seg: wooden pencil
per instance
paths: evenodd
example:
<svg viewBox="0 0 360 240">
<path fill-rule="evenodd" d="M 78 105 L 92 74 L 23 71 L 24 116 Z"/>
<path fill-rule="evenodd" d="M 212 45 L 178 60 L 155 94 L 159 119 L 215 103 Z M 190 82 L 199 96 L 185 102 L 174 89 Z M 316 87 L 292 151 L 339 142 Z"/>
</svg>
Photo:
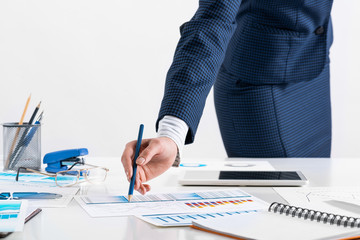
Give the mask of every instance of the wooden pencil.
<svg viewBox="0 0 360 240">
<path fill-rule="evenodd" d="M 13 140 L 12 145 L 8 154 L 8 156 L 5 164 L 5 168 L 7 168 L 9 164 L 10 160 L 10 158 L 14 149 L 17 139 L 19 134 L 20 128 L 17 128 L 17 130 L 15 136 Z M 25 107 L 20 120 L 19 123 L 19 125 L 22 125 L 27 111 L 27 109 L 29 105 L 31 97 L 31 93 L 27 100 Z"/>
</svg>

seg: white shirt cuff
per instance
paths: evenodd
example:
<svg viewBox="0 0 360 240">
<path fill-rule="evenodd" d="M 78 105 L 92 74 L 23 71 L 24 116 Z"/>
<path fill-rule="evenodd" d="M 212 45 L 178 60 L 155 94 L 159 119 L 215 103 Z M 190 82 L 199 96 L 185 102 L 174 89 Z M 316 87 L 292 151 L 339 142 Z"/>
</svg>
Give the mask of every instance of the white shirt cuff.
<svg viewBox="0 0 360 240">
<path fill-rule="evenodd" d="M 159 126 L 157 135 L 159 136 L 157 137 L 167 137 L 173 140 L 176 144 L 178 148 L 179 157 L 180 156 L 185 143 L 185 139 L 189 128 L 185 122 L 177 117 L 167 115 L 159 121 Z"/>
</svg>

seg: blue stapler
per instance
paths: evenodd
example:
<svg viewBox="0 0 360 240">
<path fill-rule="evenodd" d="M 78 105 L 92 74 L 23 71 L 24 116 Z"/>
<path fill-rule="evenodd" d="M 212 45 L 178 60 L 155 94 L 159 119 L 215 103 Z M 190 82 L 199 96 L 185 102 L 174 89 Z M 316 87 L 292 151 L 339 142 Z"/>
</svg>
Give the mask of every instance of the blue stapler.
<svg viewBox="0 0 360 240">
<path fill-rule="evenodd" d="M 43 161 L 44 164 L 47 164 L 46 171 L 52 173 L 56 173 L 60 171 L 64 171 L 69 169 L 68 168 L 69 163 L 72 164 L 83 160 L 80 157 L 88 154 L 88 150 L 85 148 L 81 148 L 77 149 L 72 149 L 64 150 L 48 153 L 44 156 Z"/>
</svg>

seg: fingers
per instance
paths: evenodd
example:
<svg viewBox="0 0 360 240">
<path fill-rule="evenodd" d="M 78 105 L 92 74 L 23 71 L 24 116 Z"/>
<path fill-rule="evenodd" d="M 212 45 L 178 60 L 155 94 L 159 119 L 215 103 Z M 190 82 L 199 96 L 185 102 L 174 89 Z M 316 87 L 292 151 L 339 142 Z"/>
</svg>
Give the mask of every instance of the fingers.
<svg viewBox="0 0 360 240">
<path fill-rule="evenodd" d="M 139 190 L 141 185 L 142 185 L 142 182 L 140 178 L 140 174 L 141 173 L 137 172 L 135 182 L 134 188 L 135 190 Z"/>
<path fill-rule="evenodd" d="M 141 184 L 141 185 L 138 191 L 143 195 L 144 195 L 151 190 L 151 189 L 150 185 L 146 184 Z"/>
<path fill-rule="evenodd" d="M 162 148 L 160 141 L 156 139 L 152 139 L 152 140 L 149 144 L 140 154 L 136 161 L 137 164 L 141 166 L 142 166 L 148 163 L 155 155 L 159 154 Z"/>
<path fill-rule="evenodd" d="M 155 155 L 159 154 L 162 148 L 161 142 L 155 139 L 143 139 L 141 146 L 141 151 L 139 156 L 135 162 L 140 166 L 142 166 L 149 162 Z M 128 181 L 132 181 L 131 180 L 133 173 L 133 160 L 135 153 L 136 141 L 132 141 L 127 144 L 122 155 L 121 159 Z M 135 177 L 134 189 L 138 191 L 142 194 L 144 194 L 149 191 L 150 191 L 151 187 L 147 184 L 142 183 L 147 181 L 146 175 L 143 169 L 139 169 Z"/>
<path fill-rule="evenodd" d="M 126 146 L 122 156 L 121 159 L 128 181 L 131 179 L 133 170 L 132 165 L 132 157 L 133 159 L 136 143 L 136 141 L 131 141 L 133 142 L 129 142 Z"/>
<path fill-rule="evenodd" d="M 146 184 L 143 183 L 147 181 L 147 180 L 144 167 L 139 166 L 138 169 L 136 176 L 134 188 L 136 190 L 142 194 L 146 194 L 146 192 L 150 191 L 151 188 L 150 185 Z"/>
</svg>

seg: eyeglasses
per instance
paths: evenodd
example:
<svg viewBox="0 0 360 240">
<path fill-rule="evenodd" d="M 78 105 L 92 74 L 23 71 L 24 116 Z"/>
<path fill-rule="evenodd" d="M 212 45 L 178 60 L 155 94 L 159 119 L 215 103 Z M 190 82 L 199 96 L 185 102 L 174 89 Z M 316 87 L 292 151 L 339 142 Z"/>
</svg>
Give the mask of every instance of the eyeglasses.
<svg viewBox="0 0 360 240">
<path fill-rule="evenodd" d="M 19 179 L 21 170 L 24 170 L 54 178 L 57 186 L 62 187 L 69 187 L 74 185 L 78 183 L 84 182 L 97 183 L 104 182 L 107 176 L 109 169 L 102 167 L 96 166 L 89 164 L 81 163 L 77 162 L 71 166 L 68 170 L 58 172 L 53 174 L 45 173 L 32 169 L 23 167 L 19 167 L 17 171 L 16 180 L 17 182 Z M 86 168 L 76 169 L 72 168 L 77 164 L 81 164 L 90 166 Z"/>
</svg>

